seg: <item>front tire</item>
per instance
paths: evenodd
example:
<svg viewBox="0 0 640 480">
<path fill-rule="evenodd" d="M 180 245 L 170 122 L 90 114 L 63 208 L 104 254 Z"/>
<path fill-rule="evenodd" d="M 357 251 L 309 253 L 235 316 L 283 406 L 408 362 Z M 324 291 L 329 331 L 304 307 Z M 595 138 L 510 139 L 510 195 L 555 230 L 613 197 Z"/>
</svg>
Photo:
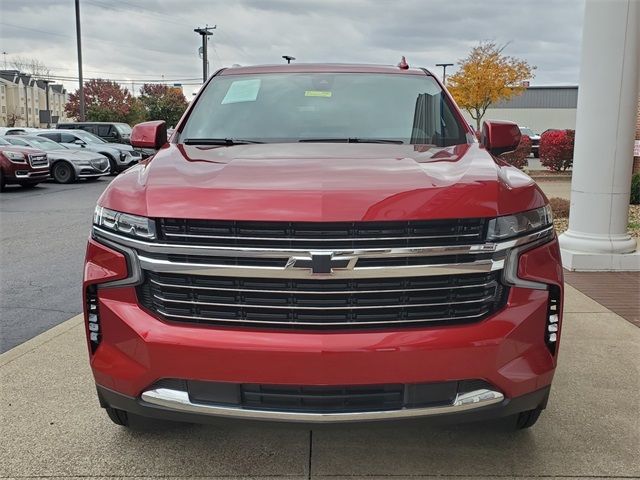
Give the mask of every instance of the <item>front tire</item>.
<svg viewBox="0 0 640 480">
<path fill-rule="evenodd" d="M 108 159 L 110 167 L 109 170 L 109 174 L 111 175 L 115 175 L 119 174 L 118 167 L 116 160 L 110 154 L 106 153 L 102 153 L 102 155 L 106 156 Z"/>
<path fill-rule="evenodd" d="M 516 419 L 516 429 L 519 430 L 526 429 L 532 427 L 538 420 L 542 412 L 542 408 L 538 407 L 538 408 L 531 410 L 519 413 Z"/>
<path fill-rule="evenodd" d="M 130 420 L 129 415 L 126 411 L 110 407 L 105 408 L 107 414 L 114 424 L 125 427 L 130 427 Z"/>
<path fill-rule="evenodd" d="M 66 184 L 75 182 L 75 174 L 74 170 L 72 166 L 66 162 L 60 161 L 55 164 L 53 168 L 52 175 L 54 179 L 57 183 Z"/>
</svg>

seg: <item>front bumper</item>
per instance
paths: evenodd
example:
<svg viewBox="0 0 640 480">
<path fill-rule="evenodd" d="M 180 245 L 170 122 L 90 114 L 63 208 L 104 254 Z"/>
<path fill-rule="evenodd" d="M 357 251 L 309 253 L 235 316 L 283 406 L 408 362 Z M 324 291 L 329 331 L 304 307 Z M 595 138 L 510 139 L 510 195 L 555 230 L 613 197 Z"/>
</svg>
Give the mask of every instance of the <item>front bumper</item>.
<svg viewBox="0 0 640 480">
<path fill-rule="evenodd" d="M 410 384 L 472 379 L 483 379 L 495 387 L 488 399 L 496 408 L 506 401 L 549 387 L 553 377 L 556 361 L 544 342 L 548 291 L 513 288 L 507 306 L 497 314 L 479 323 L 449 327 L 329 333 L 262 331 L 251 329 L 209 328 L 170 324 L 157 319 L 138 306 L 134 288 L 99 288 L 99 303 L 102 341 L 90 360 L 97 385 L 136 400 L 140 405 L 178 411 L 188 414 L 234 416 L 237 412 L 189 406 L 172 392 L 153 392 L 152 386 L 160 379 L 177 378 L 221 382 L 298 385 L 370 385 L 395 383 Z M 409 412 L 421 416 L 463 413 L 459 408 Z M 249 417 L 281 418 L 263 412 Z M 476 403 L 474 407 L 486 407 L 487 403 Z M 337 420 L 352 421 L 351 417 Z"/>
<path fill-rule="evenodd" d="M 550 386 L 545 387 L 533 392 L 511 399 L 500 397 L 490 401 L 445 407 L 432 407 L 373 412 L 296 414 L 292 412 L 284 412 L 257 410 L 235 409 L 227 407 L 195 404 L 179 394 L 173 394 L 173 402 L 164 404 L 156 401 L 148 401 L 154 398 L 148 394 L 140 398 L 130 397 L 97 385 L 98 396 L 101 406 L 115 408 L 150 418 L 191 423 L 218 423 L 226 421 L 240 421 L 281 422 L 319 425 L 342 424 L 346 423 L 399 422 L 407 421 L 414 422 L 423 420 L 448 423 L 478 421 L 504 417 L 540 407 L 545 408 L 550 392 Z"/>
<path fill-rule="evenodd" d="M 16 169 L 13 176 L 16 181 L 42 181 L 46 180 L 49 176 L 49 167 L 41 169 L 33 170 L 26 170 Z"/>
</svg>

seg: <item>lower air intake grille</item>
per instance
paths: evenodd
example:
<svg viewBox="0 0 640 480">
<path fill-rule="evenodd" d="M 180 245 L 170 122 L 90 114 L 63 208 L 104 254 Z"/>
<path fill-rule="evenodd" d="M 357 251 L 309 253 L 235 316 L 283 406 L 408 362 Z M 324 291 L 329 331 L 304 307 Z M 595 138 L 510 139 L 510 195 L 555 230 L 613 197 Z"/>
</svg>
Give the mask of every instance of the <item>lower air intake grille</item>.
<svg viewBox="0 0 640 480">
<path fill-rule="evenodd" d="M 243 278 L 156 273 L 147 271 L 144 276 L 145 280 L 138 288 L 139 301 L 147 309 L 168 321 L 212 325 L 226 325 L 300 329 L 343 328 L 377 328 L 400 325 L 407 326 L 465 323 L 479 321 L 494 313 L 506 302 L 507 288 L 499 283 L 499 272 L 428 277 L 385 278 L 356 280 L 307 280 Z"/>
</svg>

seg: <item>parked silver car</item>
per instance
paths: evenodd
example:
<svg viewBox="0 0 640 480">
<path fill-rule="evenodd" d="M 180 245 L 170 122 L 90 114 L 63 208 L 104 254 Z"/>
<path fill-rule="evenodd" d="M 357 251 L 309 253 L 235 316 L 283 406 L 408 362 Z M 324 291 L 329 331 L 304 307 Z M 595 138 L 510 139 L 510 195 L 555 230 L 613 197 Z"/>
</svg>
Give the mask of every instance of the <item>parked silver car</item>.
<svg viewBox="0 0 640 480">
<path fill-rule="evenodd" d="M 82 151 L 68 148 L 45 137 L 32 135 L 8 135 L 3 138 L 12 145 L 36 148 L 46 152 L 50 162 L 50 175 L 57 183 L 71 183 L 80 178 L 84 178 L 88 180 L 94 180 L 102 176 L 109 174 L 109 162 L 108 158 L 101 154 L 89 151 Z"/>
<path fill-rule="evenodd" d="M 105 156 L 109 159 L 110 169 L 110 173 L 115 174 L 124 170 L 137 163 L 142 159 L 141 154 L 133 149 L 130 145 L 115 143 L 109 143 L 90 133 L 82 130 L 76 130 L 52 129 L 38 131 L 36 135 L 45 137 L 56 142 L 73 149 L 89 151 L 99 153 Z"/>
</svg>

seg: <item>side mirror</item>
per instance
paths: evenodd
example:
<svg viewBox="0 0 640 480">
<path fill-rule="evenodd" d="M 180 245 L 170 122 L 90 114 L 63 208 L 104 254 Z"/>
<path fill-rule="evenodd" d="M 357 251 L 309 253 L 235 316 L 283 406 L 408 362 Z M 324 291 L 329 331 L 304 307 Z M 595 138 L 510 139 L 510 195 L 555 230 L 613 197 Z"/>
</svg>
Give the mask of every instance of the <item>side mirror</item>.
<svg viewBox="0 0 640 480">
<path fill-rule="evenodd" d="M 515 150 L 520 143 L 521 135 L 518 125 L 512 122 L 504 121 L 484 121 L 482 127 L 482 133 L 480 142 L 492 155 L 497 156 Z"/>
<path fill-rule="evenodd" d="M 158 149 L 167 143 L 167 130 L 165 121 L 150 121 L 138 124 L 134 126 L 131 133 L 130 142 L 132 147 Z"/>
<path fill-rule="evenodd" d="M 83 140 L 79 139 L 76 139 L 72 142 L 77 145 L 84 146 L 86 144 Z"/>
</svg>

